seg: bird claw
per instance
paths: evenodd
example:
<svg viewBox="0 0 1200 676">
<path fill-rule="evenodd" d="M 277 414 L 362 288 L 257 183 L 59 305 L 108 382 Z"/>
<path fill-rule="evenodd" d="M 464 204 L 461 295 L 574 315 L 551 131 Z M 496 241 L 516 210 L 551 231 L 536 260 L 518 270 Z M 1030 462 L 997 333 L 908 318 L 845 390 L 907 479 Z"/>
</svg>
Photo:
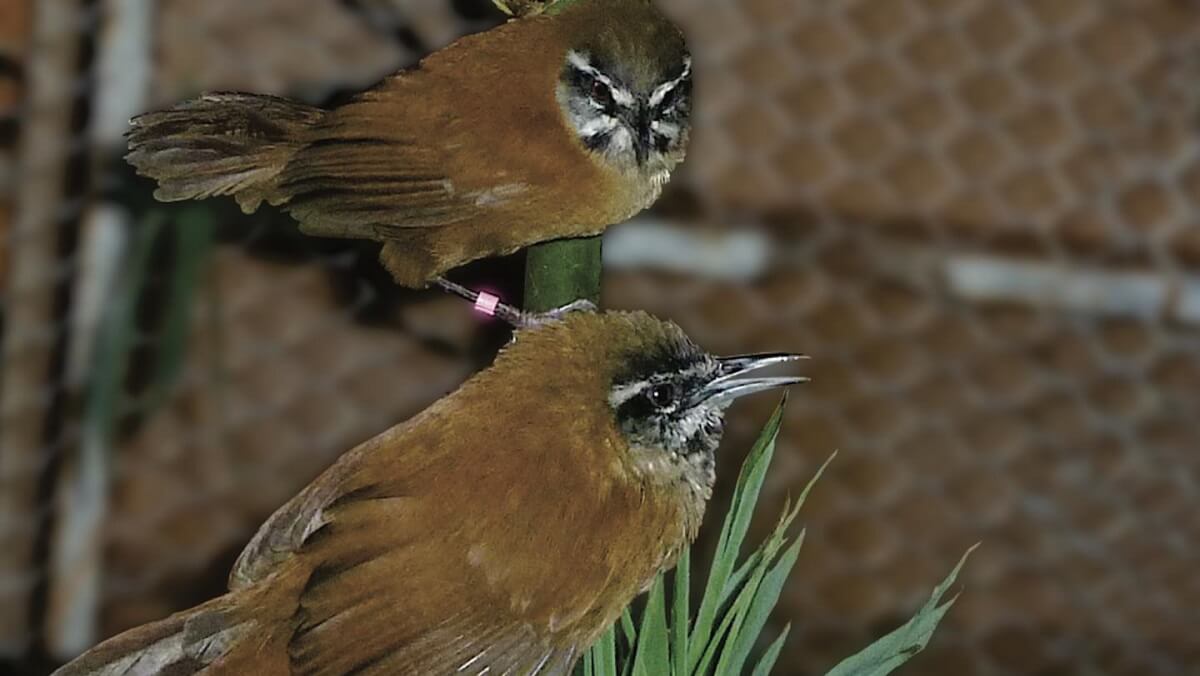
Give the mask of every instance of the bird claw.
<svg viewBox="0 0 1200 676">
<path fill-rule="evenodd" d="M 435 285 L 452 294 L 474 303 L 477 309 L 508 322 L 515 328 L 522 329 L 531 328 L 561 320 L 567 315 L 576 312 L 598 312 L 598 306 L 590 300 L 580 299 L 549 311 L 536 313 L 520 310 L 500 301 L 496 296 L 471 290 L 441 277 L 432 280 Z"/>
<path fill-rule="evenodd" d="M 563 306 L 539 313 L 524 312 L 522 328 L 530 328 L 561 320 L 567 315 L 576 312 L 586 312 L 593 313 L 598 312 L 598 306 L 592 301 L 585 299 L 579 299 Z"/>
</svg>

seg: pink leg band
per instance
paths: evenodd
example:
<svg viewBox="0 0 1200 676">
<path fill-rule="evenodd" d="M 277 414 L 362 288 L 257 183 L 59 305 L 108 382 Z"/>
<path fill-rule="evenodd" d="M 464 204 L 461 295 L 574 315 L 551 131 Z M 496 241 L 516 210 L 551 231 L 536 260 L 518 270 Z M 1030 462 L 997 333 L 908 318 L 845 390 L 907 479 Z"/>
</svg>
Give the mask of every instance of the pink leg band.
<svg viewBox="0 0 1200 676">
<path fill-rule="evenodd" d="M 500 300 L 498 296 L 485 292 L 480 292 L 475 303 L 475 308 L 480 311 L 489 316 L 494 316 Z"/>
</svg>

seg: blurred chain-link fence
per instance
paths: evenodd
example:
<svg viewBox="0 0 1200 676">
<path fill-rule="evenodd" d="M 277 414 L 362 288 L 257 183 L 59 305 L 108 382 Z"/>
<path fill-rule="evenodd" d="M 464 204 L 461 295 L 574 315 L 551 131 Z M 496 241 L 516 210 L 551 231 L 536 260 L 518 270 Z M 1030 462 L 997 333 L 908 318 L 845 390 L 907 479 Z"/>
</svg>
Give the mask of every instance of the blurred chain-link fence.
<svg viewBox="0 0 1200 676">
<path fill-rule="evenodd" d="M 656 212 L 608 238 L 605 303 L 670 316 L 713 352 L 805 349 L 814 382 L 792 400 L 764 511 L 770 516 L 835 448 L 842 452 L 805 509 L 809 538 L 778 618 L 795 624 L 780 673 L 817 673 L 905 618 L 970 543 L 984 541 L 965 574 L 964 594 L 912 674 L 1179 674 L 1200 672 L 1200 134 L 1200 5 L 1179 0 L 740 0 L 671 0 L 663 6 L 688 32 L 697 62 L 697 129 L 690 159 Z M 327 104 L 498 16 L 484 0 L 220 1 L 146 0 L 6 0 L 0 7 L 0 567 L 0 651 L 35 672 L 107 635 L 216 595 L 232 559 L 263 518 L 348 447 L 421 409 L 482 365 L 506 337 L 499 327 L 479 325 L 454 299 L 392 289 L 368 245 L 305 239 L 278 213 L 244 218 L 229 203 L 158 205 L 119 160 L 125 118 L 207 88 L 284 93 Z M 764 400 L 736 408 L 723 466 L 725 480 L 771 404 Z M 518 291 L 520 257 L 473 267 L 462 278 Z"/>
</svg>

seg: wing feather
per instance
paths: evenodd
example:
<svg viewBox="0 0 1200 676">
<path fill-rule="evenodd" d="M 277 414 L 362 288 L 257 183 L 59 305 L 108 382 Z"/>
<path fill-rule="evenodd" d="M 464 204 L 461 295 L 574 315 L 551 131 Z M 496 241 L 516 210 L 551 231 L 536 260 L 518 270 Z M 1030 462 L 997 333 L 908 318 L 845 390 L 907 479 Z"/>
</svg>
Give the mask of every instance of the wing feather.
<svg viewBox="0 0 1200 676">
<path fill-rule="evenodd" d="M 328 508 L 321 536 L 305 543 L 296 556 L 322 561 L 313 571 L 300 597 L 300 621 L 288 648 L 295 673 L 320 676 L 348 673 L 373 674 L 409 673 L 418 674 L 488 673 L 529 673 L 540 663 L 544 674 L 566 673 L 547 669 L 563 663 L 560 653 L 575 651 L 573 646 L 553 646 L 510 610 L 505 599 L 490 598 L 484 578 L 465 561 L 445 560 L 446 545 L 443 536 L 411 531 L 412 523 L 428 523 L 419 500 L 361 498 Z M 348 637 L 353 637 L 354 650 L 344 650 Z"/>
<path fill-rule="evenodd" d="M 420 69 L 398 74 L 348 104 L 329 113 L 312 132 L 309 141 L 293 157 L 280 177 L 279 188 L 283 205 L 300 223 L 303 231 L 312 235 L 382 239 L 392 239 L 408 228 L 440 227 L 463 221 L 473 215 L 476 207 L 457 192 L 445 144 L 436 141 L 446 130 L 411 102 L 424 100 L 424 74 Z"/>
</svg>

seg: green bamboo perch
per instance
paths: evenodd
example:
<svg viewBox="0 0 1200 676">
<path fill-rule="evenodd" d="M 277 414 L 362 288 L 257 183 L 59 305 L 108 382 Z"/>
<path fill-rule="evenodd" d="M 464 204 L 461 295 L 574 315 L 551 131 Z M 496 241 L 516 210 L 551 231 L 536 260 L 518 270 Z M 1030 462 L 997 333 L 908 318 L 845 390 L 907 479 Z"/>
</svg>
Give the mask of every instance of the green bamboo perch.
<svg viewBox="0 0 1200 676">
<path fill-rule="evenodd" d="M 527 253 L 524 306 L 527 311 L 542 312 L 554 309 L 580 299 L 589 300 L 599 306 L 601 271 L 601 236 L 587 238 L 556 240 L 531 247 Z"/>
<path fill-rule="evenodd" d="M 589 300 L 599 306 L 601 270 L 601 235 L 587 238 L 557 240 L 533 246 L 528 250 L 525 281 L 524 310 L 532 312 L 543 312 L 558 308 L 580 299 Z M 542 13 L 555 14 L 577 0 L 492 0 L 494 5 L 510 17 L 523 17 Z"/>
</svg>

